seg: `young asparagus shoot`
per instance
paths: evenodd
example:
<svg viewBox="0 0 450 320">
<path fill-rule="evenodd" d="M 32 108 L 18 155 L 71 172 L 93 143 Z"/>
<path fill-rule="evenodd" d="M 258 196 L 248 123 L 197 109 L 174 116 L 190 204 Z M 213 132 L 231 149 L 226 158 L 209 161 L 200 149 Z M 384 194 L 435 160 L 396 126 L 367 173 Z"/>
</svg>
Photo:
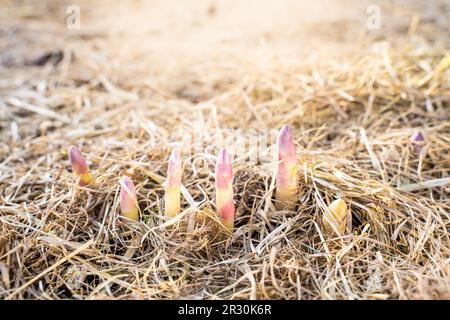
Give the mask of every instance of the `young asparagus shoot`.
<svg viewBox="0 0 450 320">
<path fill-rule="evenodd" d="M 284 125 L 280 130 L 277 141 L 278 147 L 278 170 L 276 176 L 276 208 L 280 210 L 287 206 L 289 207 L 295 200 L 298 194 L 298 172 L 296 152 L 296 147 L 288 126 Z"/>
<path fill-rule="evenodd" d="M 129 177 L 125 176 L 120 181 L 121 186 L 120 195 L 120 203 L 121 211 L 122 215 L 131 220 L 139 221 L 139 212 L 135 187 L 133 181 Z"/>
<path fill-rule="evenodd" d="M 347 222 L 348 215 L 347 210 L 347 206 L 345 201 L 339 198 L 333 201 L 328 207 L 329 213 L 325 211 L 322 221 L 325 230 L 329 235 L 337 232 L 333 229 L 333 225 L 341 234 L 341 235 L 345 234 Z"/>
<path fill-rule="evenodd" d="M 219 217 L 226 228 L 232 232 L 234 228 L 235 208 L 234 204 L 233 181 L 233 172 L 230 158 L 226 149 L 222 149 L 219 154 L 217 159 L 215 171 L 216 204 Z"/>
<path fill-rule="evenodd" d="M 181 159 L 177 151 L 175 149 L 171 155 L 169 159 L 168 169 L 167 174 L 167 179 L 165 183 L 165 215 L 171 218 L 175 217 L 180 211 L 180 202 L 181 192 L 180 192 L 182 176 L 182 164 Z"/>
<path fill-rule="evenodd" d="M 74 176 L 77 178 L 77 181 L 80 186 L 84 186 L 90 184 L 94 179 L 93 175 L 90 173 L 88 165 L 85 158 L 79 149 L 72 145 L 69 149 L 69 160 L 71 164 Z"/>
<path fill-rule="evenodd" d="M 422 133 L 420 132 L 415 132 L 410 138 L 411 147 L 412 151 L 416 154 L 420 154 L 423 148 L 425 143 L 425 139 Z"/>
</svg>

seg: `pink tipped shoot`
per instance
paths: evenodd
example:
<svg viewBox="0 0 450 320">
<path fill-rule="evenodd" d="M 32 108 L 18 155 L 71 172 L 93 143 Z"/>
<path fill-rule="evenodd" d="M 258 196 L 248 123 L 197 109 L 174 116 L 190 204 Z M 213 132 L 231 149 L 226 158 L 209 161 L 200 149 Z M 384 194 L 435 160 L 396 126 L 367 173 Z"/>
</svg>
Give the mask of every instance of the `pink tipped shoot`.
<svg viewBox="0 0 450 320">
<path fill-rule="evenodd" d="M 414 153 L 419 154 L 420 154 L 422 150 L 425 143 L 425 139 L 422 133 L 420 132 L 415 132 L 410 138 L 411 148 Z"/>
<path fill-rule="evenodd" d="M 89 170 L 89 168 L 85 158 L 79 149 L 73 145 L 69 149 L 69 160 L 71 164 L 74 175 L 78 178 L 78 184 L 82 186 L 87 185 L 93 181 L 93 177 Z"/>
<path fill-rule="evenodd" d="M 232 166 L 230 158 L 226 149 L 222 149 L 219 154 L 217 159 L 215 171 L 216 202 L 217 211 L 220 218 L 225 227 L 231 231 L 232 231 L 234 227 L 235 209 L 234 203 L 233 182 L 233 173 Z"/>
<path fill-rule="evenodd" d="M 132 180 L 126 176 L 121 179 L 120 202 L 121 211 L 122 215 L 132 220 L 139 221 L 139 212 L 135 187 Z"/>
<path fill-rule="evenodd" d="M 167 179 L 165 185 L 165 213 L 167 217 L 174 217 L 181 211 L 180 203 L 182 172 L 182 164 L 181 159 L 177 151 L 174 150 L 171 155 L 169 159 L 168 169 L 167 174 Z"/>
<path fill-rule="evenodd" d="M 169 161 L 167 176 L 168 180 L 168 185 L 178 186 L 179 187 L 181 183 L 182 167 L 181 159 L 177 151 L 175 149 L 171 154 Z"/>
<path fill-rule="evenodd" d="M 279 133 L 277 142 L 278 148 L 278 168 L 276 178 L 277 185 L 276 194 L 276 201 L 277 199 L 276 207 L 279 209 L 283 208 L 287 203 L 292 203 L 297 198 L 298 188 L 298 173 L 296 153 L 296 147 L 292 135 L 288 126 L 284 125 Z"/>
</svg>

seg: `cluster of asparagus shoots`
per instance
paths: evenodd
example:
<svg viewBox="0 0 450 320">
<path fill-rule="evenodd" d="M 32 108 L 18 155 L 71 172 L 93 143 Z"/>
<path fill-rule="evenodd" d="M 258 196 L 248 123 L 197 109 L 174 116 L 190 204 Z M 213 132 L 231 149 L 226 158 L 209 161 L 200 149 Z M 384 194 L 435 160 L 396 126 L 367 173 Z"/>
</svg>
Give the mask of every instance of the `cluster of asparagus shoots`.
<svg viewBox="0 0 450 320">
<path fill-rule="evenodd" d="M 298 198 L 299 190 L 299 179 L 296 146 L 288 125 L 284 125 L 279 132 L 277 140 L 278 154 L 278 163 L 276 177 L 275 207 L 279 210 L 292 208 Z M 215 175 L 216 205 L 217 214 L 225 228 L 232 232 L 234 228 L 235 212 L 233 184 L 233 171 L 231 159 L 226 149 L 221 149 L 216 160 Z M 181 210 L 180 200 L 181 196 L 182 162 L 179 154 L 176 150 L 171 153 L 168 164 L 167 179 L 164 184 L 165 194 L 164 199 L 165 206 L 164 210 L 167 218 L 174 218 Z M 346 202 L 342 199 L 338 198 L 329 205 L 322 218 L 323 229 L 328 233 L 341 235 L 345 234 L 347 219 L 349 214 Z M 134 182 L 126 176 L 120 180 L 120 205 L 122 215 L 130 220 L 139 221 L 139 210 Z M 86 186 L 93 182 L 94 178 L 84 156 L 78 148 L 72 146 L 69 150 L 69 158 L 73 172 L 79 186 Z M 420 132 L 416 132 L 409 140 L 411 149 L 415 154 L 420 154 L 424 148 L 425 138 Z"/>
</svg>

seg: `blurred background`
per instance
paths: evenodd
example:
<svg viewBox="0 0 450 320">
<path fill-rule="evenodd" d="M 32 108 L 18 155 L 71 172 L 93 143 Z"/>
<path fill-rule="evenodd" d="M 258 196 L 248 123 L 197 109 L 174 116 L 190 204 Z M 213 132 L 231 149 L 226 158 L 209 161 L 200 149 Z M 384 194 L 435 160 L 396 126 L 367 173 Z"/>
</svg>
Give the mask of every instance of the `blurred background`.
<svg viewBox="0 0 450 320">
<path fill-rule="evenodd" d="M 128 61 L 151 60 L 157 63 L 165 63 L 167 68 L 175 61 L 187 60 L 193 63 L 208 63 L 213 57 L 234 55 L 257 63 L 256 59 L 265 59 L 275 56 L 297 59 L 320 51 L 335 55 L 344 50 L 353 50 L 369 41 L 396 40 L 417 34 L 434 43 L 439 43 L 448 48 L 450 23 L 448 17 L 450 10 L 450 2 L 445 0 L 425 1 L 403 0 L 380 1 L 356 0 L 328 0 L 306 1 L 287 0 L 277 1 L 268 0 L 226 1 L 209 0 L 165 1 L 151 0 L 109 1 L 105 0 L 89 1 L 11 1 L 1 0 L 0 44 L 2 65 L 18 63 L 23 59 L 30 58 L 44 48 L 67 49 L 74 48 L 77 42 L 92 43 L 90 48 L 102 52 L 107 58 L 120 57 Z M 367 24 L 378 9 L 380 26 L 375 27 Z M 72 17 L 73 7 L 79 8 L 78 22 L 74 26 Z M 83 51 L 89 48 L 77 47 L 77 51 Z M 99 52 L 96 60 L 101 61 L 102 57 Z M 113 66 L 115 61 L 108 61 Z"/>
</svg>

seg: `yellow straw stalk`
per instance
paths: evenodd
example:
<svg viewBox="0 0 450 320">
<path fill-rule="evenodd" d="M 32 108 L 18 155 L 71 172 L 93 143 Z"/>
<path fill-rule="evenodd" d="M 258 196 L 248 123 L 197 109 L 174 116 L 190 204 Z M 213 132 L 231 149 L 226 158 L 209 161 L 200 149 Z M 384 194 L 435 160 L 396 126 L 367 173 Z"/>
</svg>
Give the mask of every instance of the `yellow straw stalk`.
<svg viewBox="0 0 450 320">
<path fill-rule="evenodd" d="M 296 152 L 296 147 L 288 126 L 284 125 L 280 131 L 277 139 L 278 151 L 278 168 L 276 178 L 276 182 L 277 186 L 276 191 L 276 201 L 275 205 L 278 210 L 282 209 L 287 206 L 290 206 L 296 199 L 298 195 L 298 172 Z"/>
<path fill-rule="evenodd" d="M 129 177 L 126 176 L 121 179 L 120 202 L 121 212 L 123 216 L 127 218 L 132 220 L 139 221 L 139 211 L 137 201 L 137 197 L 135 189 L 133 182 Z"/>
<path fill-rule="evenodd" d="M 224 225 L 228 230 L 233 231 L 234 227 L 235 209 L 234 203 L 233 182 L 233 174 L 231 161 L 226 149 L 222 149 L 219 154 L 217 159 L 215 171 L 216 204 L 219 217 Z"/>
<path fill-rule="evenodd" d="M 90 173 L 88 165 L 85 158 L 79 149 L 72 145 L 69 149 L 69 160 L 71 164 L 74 176 L 77 178 L 77 183 L 81 186 L 87 185 L 91 183 L 94 179 L 92 174 Z"/>
<path fill-rule="evenodd" d="M 342 235 L 345 233 L 347 222 L 348 215 L 347 210 L 347 206 L 345 201 L 341 199 L 337 199 L 331 203 L 328 207 L 329 213 L 325 211 L 322 221 L 325 231 L 330 234 L 336 233 L 332 226 L 333 224 Z"/>
<path fill-rule="evenodd" d="M 165 185 L 165 215 L 171 218 L 175 217 L 180 211 L 181 184 L 182 174 L 182 166 L 181 159 L 177 151 L 173 151 L 169 159 L 169 162 L 167 174 L 167 179 Z"/>
</svg>

